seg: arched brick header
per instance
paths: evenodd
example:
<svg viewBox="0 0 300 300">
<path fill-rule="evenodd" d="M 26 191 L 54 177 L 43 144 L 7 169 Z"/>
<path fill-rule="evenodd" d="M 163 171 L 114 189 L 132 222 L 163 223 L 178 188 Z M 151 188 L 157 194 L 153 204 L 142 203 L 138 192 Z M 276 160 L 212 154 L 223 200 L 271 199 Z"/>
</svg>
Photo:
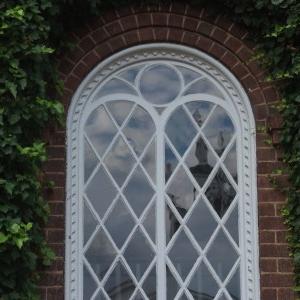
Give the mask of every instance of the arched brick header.
<svg viewBox="0 0 300 300">
<path fill-rule="evenodd" d="M 273 143 L 278 143 L 276 131 L 281 125 L 277 118 L 272 116 L 272 105 L 279 100 L 279 95 L 275 87 L 265 81 L 265 73 L 253 59 L 253 45 L 247 40 L 248 32 L 221 15 L 213 18 L 203 9 L 176 3 L 171 5 L 159 5 L 140 8 L 126 8 L 110 12 L 84 25 L 70 34 L 70 41 L 76 45 L 71 52 L 59 59 L 59 72 L 65 84 L 62 100 L 67 110 L 73 95 L 83 79 L 93 68 L 107 57 L 128 47 L 144 43 L 167 42 L 185 45 L 198 49 L 214 57 L 228 68 L 242 84 L 250 99 L 257 127 L 257 156 L 259 216 L 261 300 L 293 300 L 294 296 L 291 288 L 293 284 L 292 264 L 288 254 L 288 248 L 285 240 L 286 232 L 280 212 L 285 199 L 279 192 L 273 189 L 268 178 L 272 171 L 282 165 L 280 152 L 266 142 L 270 137 L 261 129 L 271 127 L 273 134 Z M 48 179 L 55 181 L 55 189 L 47 194 L 51 209 L 51 216 L 46 231 L 47 238 L 51 246 L 56 252 L 58 257 L 51 269 L 45 270 L 41 284 L 41 291 L 44 299 L 63 299 L 64 289 L 64 224 L 65 178 L 65 130 L 56 129 L 49 132 L 49 160 L 44 168 Z"/>
</svg>

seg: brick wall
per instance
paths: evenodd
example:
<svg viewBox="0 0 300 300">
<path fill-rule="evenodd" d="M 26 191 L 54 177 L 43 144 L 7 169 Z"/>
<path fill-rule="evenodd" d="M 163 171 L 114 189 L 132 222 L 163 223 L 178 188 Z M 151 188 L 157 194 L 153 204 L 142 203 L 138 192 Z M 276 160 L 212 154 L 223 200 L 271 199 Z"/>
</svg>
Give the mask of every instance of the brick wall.
<svg viewBox="0 0 300 300">
<path fill-rule="evenodd" d="M 284 196 L 274 189 L 269 182 L 268 176 L 275 169 L 281 166 L 281 152 L 275 147 L 278 143 L 278 131 L 280 127 L 280 118 L 274 114 L 271 106 L 279 100 L 279 95 L 275 88 L 265 81 L 265 73 L 255 61 L 251 60 L 254 45 L 247 40 L 248 33 L 236 24 L 221 16 L 213 17 L 209 16 L 205 10 L 180 4 L 158 5 L 139 8 L 132 7 L 108 12 L 103 16 L 84 24 L 69 34 L 71 42 L 75 44 L 74 49 L 59 60 L 59 72 L 65 84 L 64 94 L 61 99 L 67 111 L 73 94 L 80 83 L 93 67 L 112 54 L 128 47 L 142 43 L 155 42 L 171 42 L 190 46 L 205 52 L 214 57 L 222 63 L 239 79 L 250 99 L 258 129 L 257 138 L 258 198 L 260 254 L 261 300 L 295 300 L 291 287 L 293 283 L 293 268 L 288 255 L 288 248 L 285 240 L 286 230 L 281 217 L 280 210 L 285 200 Z M 65 130 L 57 128 L 51 128 L 47 131 L 49 160 L 45 167 L 46 177 L 56 183 L 53 191 L 45 191 L 51 208 L 51 214 L 49 222 L 45 230 L 48 242 L 58 255 L 54 264 L 48 269 L 43 270 L 40 286 L 43 300 L 64 299 L 64 217 L 65 195 Z M 274 147 L 265 141 L 271 138 L 268 134 L 259 131 L 264 125 L 269 129 Z M 285 177 L 281 176 L 280 180 L 285 181 Z"/>
</svg>

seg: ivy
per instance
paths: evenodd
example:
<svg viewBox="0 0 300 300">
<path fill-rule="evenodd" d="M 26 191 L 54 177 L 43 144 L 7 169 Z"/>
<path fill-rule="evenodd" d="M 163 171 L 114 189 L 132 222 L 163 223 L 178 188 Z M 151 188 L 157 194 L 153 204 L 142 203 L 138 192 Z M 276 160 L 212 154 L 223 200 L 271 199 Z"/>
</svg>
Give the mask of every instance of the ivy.
<svg viewBox="0 0 300 300">
<path fill-rule="evenodd" d="M 63 106 L 52 98 L 60 91 L 61 84 L 58 80 L 55 63 L 55 55 L 65 49 L 65 32 L 79 20 L 83 21 L 91 15 L 100 14 L 108 7 L 135 4 L 142 5 L 146 2 L 157 2 L 159 1 L 101 0 L 2 0 L 0 4 L 0 191 L 0 300 L 38 299 L 37 283 L 39 279 L 38 272 L 42 265 L 48 265 L 55 256 L 46 243 L 43 233 L 49 211 L 46 201 L 42 197 L 44 187 L 48 184 L 42 180 L 43 176 L 41 167 L 47 156 L 43 139 L 43 131 L 50 123 L 63 121 Z M 283 118 L 283 126 L 281 140 L 290 185 L 283 187 L 288 199 L 283 213 L 289 232 L 288 240 L 295 267 L 295 290 L 300 292 L 300 117 L 300 0 L 217 0 L 213 2 L 206 0 L 190 0 L 190 4 L 205 7 L 213 14 L 222 12 L 232 19 L 246 26 L 251 34 L 251 39 L 257 44 L 257 58 L 269 71 L 269 81 L 274 81 L 281 91 L 282 99 L 277 107 Z"/>
</svg>

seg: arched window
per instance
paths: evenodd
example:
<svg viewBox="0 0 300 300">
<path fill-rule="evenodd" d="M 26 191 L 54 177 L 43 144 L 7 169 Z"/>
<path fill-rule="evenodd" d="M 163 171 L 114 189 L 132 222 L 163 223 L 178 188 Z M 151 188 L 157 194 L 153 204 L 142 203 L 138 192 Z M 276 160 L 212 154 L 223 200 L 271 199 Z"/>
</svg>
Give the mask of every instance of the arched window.
<svg viewBox="0 0 300 300">
<path fill-rule="evenodd" d="M 112 57 L 97 67 L 83 82 L 75 95 L 69 115 L 68 132 L 68 187 L 66 273 L 66 299 L 135 299 L 176 299 L 221 300 L 258 299 L 255 166 L 255 145 L 253 133 L 254 122 L 247 98 L 241 87 L 225 68 L 208 56 L 189 48 L 167 44 L 154 44 L 131 48 Z"/>
</svg>

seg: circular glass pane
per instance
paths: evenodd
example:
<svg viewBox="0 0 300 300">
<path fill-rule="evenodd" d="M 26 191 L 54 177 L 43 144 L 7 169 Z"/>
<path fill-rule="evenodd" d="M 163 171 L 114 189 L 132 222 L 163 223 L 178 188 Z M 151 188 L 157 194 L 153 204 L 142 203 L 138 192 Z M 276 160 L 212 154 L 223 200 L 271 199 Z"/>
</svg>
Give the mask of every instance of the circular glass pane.
<svg viewBox="0 0 300 300">
<path fill-rule="evenodd" d="M 174 69 L 165 65 L 158 65 L 158 64 L 150 67 L 145 70 L 141 76 L 140 81 L 140 89 L 141 93 L 146 100 L 152 103 L 157 105 L 169 103 L 175 99 L 180 91 L 181 87 L 181 81 L 178 75 Z"/>
</svg>

